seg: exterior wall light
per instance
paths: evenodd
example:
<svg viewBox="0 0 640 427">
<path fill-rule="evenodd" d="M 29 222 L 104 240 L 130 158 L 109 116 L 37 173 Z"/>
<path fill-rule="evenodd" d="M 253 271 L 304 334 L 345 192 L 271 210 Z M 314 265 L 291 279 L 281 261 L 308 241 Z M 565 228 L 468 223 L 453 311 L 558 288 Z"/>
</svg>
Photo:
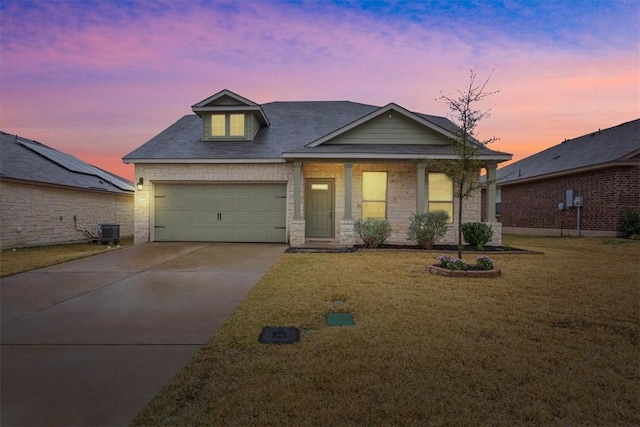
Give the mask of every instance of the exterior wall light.
<svg viewBox="0 0 640 427">
<path fill-rule="evenodd" d="M 137 182 L 136 186 L 139 191 L 143 189 L 143 187 L 144 181 L 142 177 L 140 177 L 138 182 Z"/>
</svg>

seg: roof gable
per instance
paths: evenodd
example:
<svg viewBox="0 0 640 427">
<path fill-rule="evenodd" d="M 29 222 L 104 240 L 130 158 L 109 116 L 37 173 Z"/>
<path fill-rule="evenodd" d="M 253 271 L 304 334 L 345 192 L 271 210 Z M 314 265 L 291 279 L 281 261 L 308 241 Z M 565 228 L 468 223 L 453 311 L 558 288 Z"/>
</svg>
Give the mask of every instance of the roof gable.
<svg viewBox="0 0 640 427">
<path fill-rule="evenodd" d="M 436 145 L 447 144 L 449 139 L 456 138 L 453 133 L 433 123 L 422 116 L 411 112 L 394 103 L 390 103 L 306 145 L 306 147 L 312 148 L 325 144 L 357 144 L 361 143 L 376 144 L 419 144 Z M 390 134 L 395 129 L 396 133 Z"/>
<path fill-rule="evenodd" d="M 261 106 L 258 104 L 231 91 L 225 89 L 195 104 L 191 107 L 193 112 L 202 118 L 204 114 L 210 113 L 237 112 L 252 112 L 262 125 L 270 125 L 269 121 Z"/>
<path fill-rule="evenodd" d="M 227 106 L 231 105 L 240 106 L 242 105 L 247 106 L 259 106 L 254 102 L 249 100 L 227 89 L 223 89 L 215 94 L 193 105 L 191 109 L 203 107 L 220 106 Z"/>
</svg>

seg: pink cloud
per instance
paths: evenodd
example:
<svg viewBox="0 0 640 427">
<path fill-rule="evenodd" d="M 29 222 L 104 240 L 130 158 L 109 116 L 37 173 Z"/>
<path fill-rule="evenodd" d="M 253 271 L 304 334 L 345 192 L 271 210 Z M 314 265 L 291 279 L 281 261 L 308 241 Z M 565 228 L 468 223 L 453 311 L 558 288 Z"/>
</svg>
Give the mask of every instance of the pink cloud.
<svg viewBox="0 0 640 427">
<path fill-rule="evenodd" d="M 76 15 L 72 3 L 46 2 L 22 16 L 3 20 L 6 33 L 23 29 L 24 36 L 13 38 L 3 45 L 0 69 L 0 128 L 96 161 L 97 165 L 132 179 L 132 167 L 121 164 L 120 158 L 186 114 L 191 114 L 190 106 L 225 87 L 255 101 L 344 99 L 379 105 L 395 102 L 411 110 L 446 116 L 446 105 L 435 101 L 441 92 L 452 92 L 467 85 L 469 68 L 476 69 L 481 79 L 495 69 L 489 88 L 502 90 L 485 102 L 494 114 L 480 125 L 481 137 L 497 136 L 502 139 L 491 148 L 514 153 L 516 160 L 563 140 L 639 117 L 637 52 L 611 50 L 594 54 L 515 42 L 496 32 L 485 33 L 481 44 L 473 33 L 449 33 L 420 24 L 394 19 L 382 20 L 348 11 L 308 13 L 292 5 L 274 6 L 261 2 L 239 4 L 240 14 L 191 4 L 162 3 L 157 10 L 172 9 L 169 13 L 156 12 L 135 16 L 115 3 L 102 2 L 96 10 L 89 10 L 81 23 L 70 18 Z M 4 16 L 12 16 L 11 4 Z"/>
</svg>

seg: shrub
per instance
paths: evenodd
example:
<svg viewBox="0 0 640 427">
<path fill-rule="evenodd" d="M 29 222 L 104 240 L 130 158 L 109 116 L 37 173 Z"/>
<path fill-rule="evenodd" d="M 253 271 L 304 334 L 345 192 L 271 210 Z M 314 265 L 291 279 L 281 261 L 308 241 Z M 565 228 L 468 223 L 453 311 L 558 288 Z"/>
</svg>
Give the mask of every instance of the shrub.
<svg viewBox="0 0 640 427">
<path fill-rule="evenodd" d="M 640 239 L 640 215 L 632 209 L 626 209 L 626 210 L 620 224 L 619 231 L 621 231 L 625 238 L 634 239 L 636 240 Z"/>
<path fill-rule="evenodd" d="M 458 258 L 452 258 L 446 255 L 440 255 L 438 258 L 438 262 L 436 266 L 453 270 L 468 270 L 468 265 Z"/>
<path fill-rule="evenodd" d="M 383 244 L 390 236 L 392 229 L 389 221 L 382 219 L 363 219 L 356 221 L 354 226 L 354 230 L 362 240 L 366 248 L 376 248 Z"/>
<path fill-rule="evenodd" d="M 481 257 L 476 258 L 476 268 L 480 269 L 481 270 L 491 270 L 494 268 L 493 261 L 491 258 L 485 256 L 481 256 Z"/>
<path fill-rule="evenodd" d="M 425 249 L 432 248 L 436 240 L 442 238 L 445 234 L 447 230 L 449 217 L 447 212 L 443 211 L 432 211 L 434 212 L 416 213 L 411 215 L 407 231 L 408 240 L 416 241 L 418 245 Z"/>
<path fill-rule="evenodd" d="M 466 223 L 462 225 L 462 230 L 465 241 L 471 245 L 475 246 L 479 250 L 483 250 L 485 244 L 491 240 L 493 233 L 491 227 L 483 223 L 477 222 L 472 222 L 470 223 Z"/>
</svg>

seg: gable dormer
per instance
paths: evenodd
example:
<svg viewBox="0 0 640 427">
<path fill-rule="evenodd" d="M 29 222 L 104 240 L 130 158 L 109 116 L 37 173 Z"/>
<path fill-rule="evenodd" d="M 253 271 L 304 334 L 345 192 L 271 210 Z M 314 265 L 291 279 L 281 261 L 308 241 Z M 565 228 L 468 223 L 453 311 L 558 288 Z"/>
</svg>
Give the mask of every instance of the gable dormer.
<svg viewBox="0 0 640 427">
<path fill-rule="evenodd" d="M 192 106 L 192 111 L 202 118 L 202 141 L 252 140 L 262 126 L 269 126 L 269 122 L 261 106 L 230 91 L 225 89 Z"/>
</svg>

